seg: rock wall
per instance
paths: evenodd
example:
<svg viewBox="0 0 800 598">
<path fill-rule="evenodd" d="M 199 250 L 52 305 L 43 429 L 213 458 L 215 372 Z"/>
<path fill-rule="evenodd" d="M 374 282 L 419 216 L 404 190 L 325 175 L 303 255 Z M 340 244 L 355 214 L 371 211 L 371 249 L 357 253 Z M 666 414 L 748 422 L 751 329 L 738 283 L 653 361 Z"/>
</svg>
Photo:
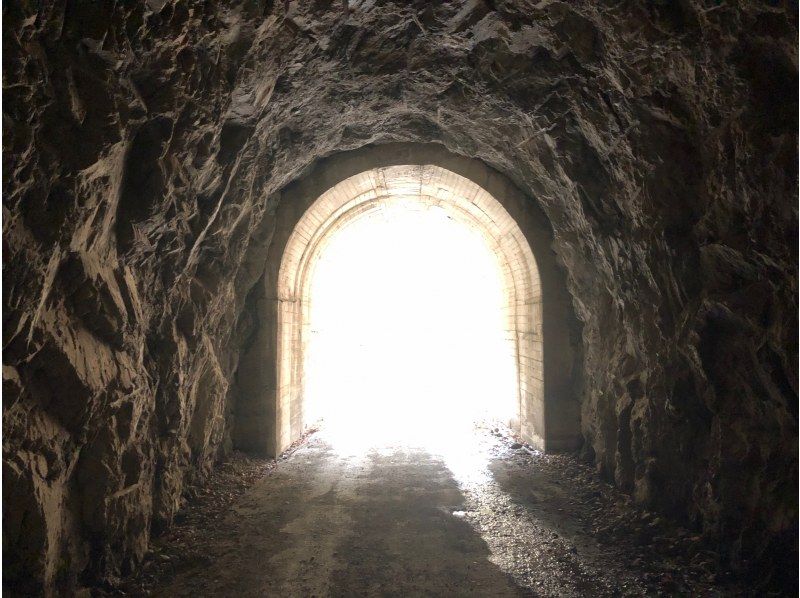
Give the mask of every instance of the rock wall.
<svg viewBox="0 0 800 598">
<path fill-rule="evenodd" d="M 553 225 L 555 251 L 564 266 L 584 345 L 583 429 L 586 453 L 610 479 L 642 501 L 707 532 L 738 567 L 795 562 L 797 533 L 797 8 L 784 1 L 636 0 L 603 3 L 512 0 L 377 3 L 372 0 L 311 2 L 150 0 L 130 3 L 6 3 L 3 8 L 3 252 L 3 381 L 4 581 L 35 594 L 113 578 L 135 568 L 153 532 L 170 523 L 186 483 L 205 474 L 231 446 L 238 357 L 255 324 L 246 299 L 264 269 L 257 258 L 269 239 L 270 214 L 281 188 L 326 155 L 371 144 L 404 141 L 439 143 L 455 153 L 480 159 L 506 175 L 543 208 Z"/>
</svg>

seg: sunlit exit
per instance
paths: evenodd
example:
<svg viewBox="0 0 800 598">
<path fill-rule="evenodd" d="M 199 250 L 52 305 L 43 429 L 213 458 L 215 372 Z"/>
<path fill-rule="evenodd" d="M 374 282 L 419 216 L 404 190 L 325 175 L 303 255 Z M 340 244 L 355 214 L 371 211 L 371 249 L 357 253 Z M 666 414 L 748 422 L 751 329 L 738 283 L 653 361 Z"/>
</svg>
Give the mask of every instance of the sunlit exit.
<svg viewBox="0 0 800 598">
<path fill-rule="evenodd" d="M 503 307 L 506 300 L 498 257 L 478 230 L 450 216 L 446 210 L 407 198 L 395 198 L 379 209 L 351 222 L 329 240 L 312 274 L 304 369 L 306 424 L 320 421 L 339 450 L 359 450 L 396 444 L 442 450 L 470 437 L 475 420 L 490 418 L 508 422 L 517 407 L 517 377 L 514 340 Z"/>
</svg>

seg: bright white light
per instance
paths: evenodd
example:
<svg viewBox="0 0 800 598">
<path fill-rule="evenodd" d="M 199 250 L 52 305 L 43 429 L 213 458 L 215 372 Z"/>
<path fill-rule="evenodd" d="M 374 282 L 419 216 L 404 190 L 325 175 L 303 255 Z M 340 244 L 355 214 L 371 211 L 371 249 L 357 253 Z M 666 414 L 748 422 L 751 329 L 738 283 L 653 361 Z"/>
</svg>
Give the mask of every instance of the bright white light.
<svg viewBox="0 0 800 598">
<path fill-rule="evenodd" d="M 323 251 L 311 278 L 309 330 L 304 367 L 306 418 L 308 425 L 322 418 L 329 436 L 342 451 L 394 445 L 418 446 L 444 453 L 459 438 L 471 435 L 474 421 L 488 417 L 508 421 L 517 406 L 517 389 L 514 344 L 503 309 L 506 299 L 498 259 L 479 231 L 451 218 L 445 210 L 410 199 L 394 198 L 384 208 L 352 222 L 335 234 Z"/>
</svg>

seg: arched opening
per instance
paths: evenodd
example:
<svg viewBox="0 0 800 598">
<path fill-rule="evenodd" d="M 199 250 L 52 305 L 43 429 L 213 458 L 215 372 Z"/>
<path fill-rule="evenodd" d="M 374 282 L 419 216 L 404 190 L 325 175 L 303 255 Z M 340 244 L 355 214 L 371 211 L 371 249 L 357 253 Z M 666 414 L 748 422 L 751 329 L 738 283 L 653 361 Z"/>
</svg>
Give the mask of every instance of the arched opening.
<svg viewBox="0 0 800 598">
<path fill-rule="evenodd" d="M 461 176 L 434 165 L 403 165 L 372 169 L 345 179 L 321 195 L 299 220 L 286 245 L 278 276 L 278 408 L 280 416 L 279 445 L 286 446 L 301 435 L 307 422 L 305 415 L 306 387 L 305 365 L 308 343 L 310 339 L 311 275 L 320 257 L 332 238 L 355 220 L 403 201 L 441 208 L 466 225 L 480 232 L 488 248 L 495 253 L 502 276 L 504 299 L 501 308 L 516 369 L 516 404 L 508 423 L 537 446 L 543 447 L 544 426 L 541 295 L 537 265 L 527 242 L 518 226 L 499 202 L 476 184 Z"/>
<path fill-rule="evenodd" d="M 452 210 L 419 197 L 388 195 L 331 234 L 313 261 L 303 295 L 303 323 L 300 329 L 303 370 L 300 382 L 304 424 L 323 422 L 327 438 L 334 446 L 348 451 L 389 446 L 424 447 L 440 454 L 444 448 L 471 443 L 475 423 L 510 422 L 519 418 L 518 344 L 507 284 L 508 270 L 502 251 L 488 243 L 484 232 L 454 214 Z"/>
<path fill-rule="evenodd" d="M 278 454 L 302 434 L 306 424 L 304 363 L 310 332 L 310 283 L 314 267 L 331 238 L 355 220 L 380 212 L 399 201 L 444 210 L 450 217 L 480 234 L 486 246 L 497 258 L 503 289 L 502 317 L 515 370 L 515 404 L 507 423 L 527 441 L 544 451 L 574 448 L 578 441 L 578 410 L 572 387 L 573 354 L 569 339 L 569 308 L 559 271 L 549 248 L 550 232 L 534 205 L 503 177 L 476 161 L 457 158 L 435 147 L 406 145 L 382 146 L 332 158 L 312 174 L 283 191 L 275 209 L 275 227 L 268 247 L 266 268 L 256 308 L 259 325 L 253 342 L 241 361 L 238 379 L 241 395 L 237 410 L 236 444 L 243 449 Z"/>
</svg>

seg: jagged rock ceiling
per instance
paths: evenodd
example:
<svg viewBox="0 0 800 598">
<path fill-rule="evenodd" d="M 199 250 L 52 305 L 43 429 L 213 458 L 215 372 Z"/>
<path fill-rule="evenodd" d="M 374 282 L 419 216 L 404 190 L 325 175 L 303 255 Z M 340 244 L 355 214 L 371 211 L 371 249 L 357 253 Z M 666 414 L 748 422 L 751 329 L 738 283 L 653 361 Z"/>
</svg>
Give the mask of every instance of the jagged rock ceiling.
<svg viewBox="0 0 800 598">
<path fill-rule="evenodd" d="M 740 566 L 796 551 L 797 461 L 797 9 L 791 2 L 715 1 L 528 2 L 521 0 L 384 3 L 351 1 L 348 15 L 336 1 L 282 2 L 149 1 L 141 3 L 4 4 L 4 218 L 4 579 L 29 579 L 32 591 L 124 574 L 140 560 L 151 532 L 170 523 L 186 483 L 204 474 L 232 445 L 230 421 L 236 402 L 238 357 L 252 323 L 246 299 L 261 273 L 243 258 L 255 244 L 268 244 L 269 217 L 281 189 L 325 156 L 371 144 L 405 141 L 441 144 L 454 153 L 479 159 L 512 179 L 547 214 L 583 333 L 582 420 L 586 457 L 636 499 L 704 529 Z"/>
</svg>

